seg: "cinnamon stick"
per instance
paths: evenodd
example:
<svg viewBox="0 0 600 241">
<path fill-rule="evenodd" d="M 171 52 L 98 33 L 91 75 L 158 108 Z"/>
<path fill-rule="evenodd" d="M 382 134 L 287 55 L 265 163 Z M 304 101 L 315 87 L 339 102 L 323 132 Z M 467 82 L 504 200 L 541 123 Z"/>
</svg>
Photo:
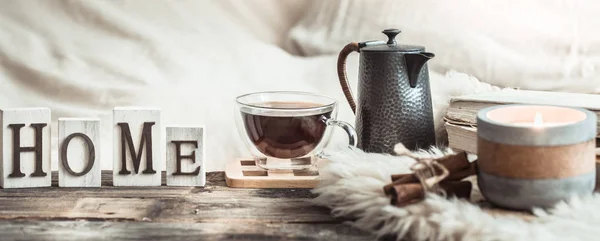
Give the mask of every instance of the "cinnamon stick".
<svg viewBox="0 0 600 241">
<path fill-rule="evenodd" d="M 457 154 L 448 156 L 441 158 L 437 161 L 446 168 L 450 172 L 449 177 L 447 177 L 447 180 L 460 180 L 471 175 L 467 175 L 471 171 L 464 171 L 466 170 L 470 170 L 471 164 L 468 160 L 466 152 L 460 152 Z M 417 177 L 412 173 L 408 174 L 396 174 L 391 176 L 392 183 L 384 186 L 384 192 L 389 195 L 394 186 L 401 184 L 412 183 L 418 183 L 419 181 Z M 473 171 L 472 176 L 476 173 Z"/>
<path fill-rule="evenodd" d="M 383 187 L 384 193 L 387 195 L 394 195 L 393 192 L 394 187 L 399 185 L 406 184 L 418 184 L 418 180 L 414 174 L 410 173 L 412 174 L 406 174 L 406 176 L 397 179 L 391 183 L 388 184 Z"/>
<path fill-rule="evenodd" d="M 424 190 L 420 184 L 408 183 L 410 184 L 402 184 L 394 186 L 392 190 L 391 200 L 391 204 L 397 206 L 401 207 L 414 202 L 418 200 L 422 200 L 424 198 L 425 194 Z M 450 182 L 440 183 L 440 187 L 445 191 L 448 197 L 454 196 L 460 198 L 469 198 L 471 193 L 472 187 L 472 183 L 468 181 L 460 181 L 458 182 Z"/>
<path fill-rule="evenodd" d="M 454 173 L 460 170 L 462 170 L 468 167 L 469 167 L 470 163 L 467 157 L 467 153 L 463 151 L 458 153 L 454 155 L 446 156 L 439 159 L 437 161 L 447 169 L 450 173 Z"/>
<path fill-rule="evenodd" d="M 471 193 L 472 189 L 472 183 L 468 181 L 459 181 L 457 182 L 452 182 L 440 183 L 440 185 L 446 192 L 447 197 L 467 198 L 467 199 L 470 198 Z"/>
<path fill-rule="evenodd" d="M 450 174 L 450 175 L 440 183 L 444 183 L 454 181 L 460 181 L 469 176 L 476 175 L 476 164 L 477 163 L 473 162 L 466 168 Z M 411 184 L 415 183 L 420 185 L 420 183 L 416 180 L 411 179 L 407 182 L 408 177 L 404 177 L 401 179 L 397 179 L 397 181 L 384 186 L 384 193 L 387 195 L 393 196 L 394 194 L 392 189 L 396 186 L 404 184 Z M 414 174 L 403 174 L 405 175 L 414 177 Z"/>
<path fill-rule="evenodd" d="M 412 173 L 408 173 L 406 174 L 395 174 L 391 175 L 391 178 L 392 182 L 397 182 L 395 181 L 402 180 L 406 182 L 404 183 L 414 182 L 418 181 L 415 179 L 415 181 L 411 181 L 410 177 L 411 178 L 413 178 L 413 174 Z M 408 177 L 408 180 L 404 180 L 402 179 L 407 179 Z"/>
<path fill-rule="evenodd" d="M 468 167 L 464 169 L 460 170 L 450 174 L 447 178 L 442 181 L 442 182 L 449 181 L 459 181 L 467 177 L 474 175 L 476 175 L 476 162 L 471 162 Z"/>
<path fill-rule="evenodd" d="M 410 201 L 414 199 L 421 199 L 424 197 L 424 193 L 423 189 L 421 185 L 417 183 L 411 183 L 407 184 L 402 184 L 393 186 L 390 196 L 391 196 L 391 205 L 406 205 Z"/>
</svg>

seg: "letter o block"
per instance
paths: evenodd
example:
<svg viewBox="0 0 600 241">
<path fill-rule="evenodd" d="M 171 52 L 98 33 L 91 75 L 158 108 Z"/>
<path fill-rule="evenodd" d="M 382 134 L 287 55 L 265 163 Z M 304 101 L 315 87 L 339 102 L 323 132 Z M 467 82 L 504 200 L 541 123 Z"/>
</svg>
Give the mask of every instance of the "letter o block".
<svg viewBox="0 0 600 241">
<path fill-rule="evenodd" d="M 101 187 L 100 142 L 100 119 L 75 118 L 59 118 L 58 123 L 58 159 L 59 187 Z"/>
</svg>

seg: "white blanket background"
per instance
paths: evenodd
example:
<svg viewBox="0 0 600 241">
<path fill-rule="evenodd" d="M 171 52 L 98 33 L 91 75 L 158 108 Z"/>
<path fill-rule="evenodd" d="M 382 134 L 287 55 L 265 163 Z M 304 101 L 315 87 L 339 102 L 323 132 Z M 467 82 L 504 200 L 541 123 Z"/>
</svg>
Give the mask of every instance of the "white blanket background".
<svg viewBox="0 0 600 241">
<path fill-rule="evenodd" d="M 339 87 L 335 67 L 337 55 L 333 49 L 341 49 L 346 42 L 370 40 L 361 34 L 367 32 L 382 39 L 381 29 L 388 27 L 405 27 L 416 32 L 421 27 L 420 37 L 409 37 L 398 41 L 415 40 L 437 54 L 440 64 L 431 61 L 431 81 L 438 128 L 448 100 L 451 96 L 495 89 L 488 84 L 481 83 L 470 74 L 504 87 L 533 87 L 561 90 L 557 81 L 571 81 L 569 86 L 582 86 L 563 90 L 596 93 L 600 91 L 594 74 L 600 58 L 594 57 L 598 50 L 596 29 L 600 21 L 576 17 L 577 21 L 587 24 L 585 30 L 575 23 L 563 28 L 554 27 L 561 19 L 530 26 L 532 37 L 520 28 L 519 36 L 504 28 L 506 35 L 525 42 L 515 49 L 508 45 L 494 45 L 494 34 L 484 31 L 469 30 L 469 35 L 451 35 L 447 31 L 435 32 L 440 23 L 457 26 L 465 22 L 464 18 L 457 22 L 427 14 L 401 15 L 414 20 L 386 18 L 376 11 L 384 12 L 386 2 L 380 1 L 359 17 L 356 10 L 367 2 L 326 1 L 339 6 L 324 8 L 321 1 L 232 0 L 144 1 L 106 0 L 102 1 L 18 0 L 0 0 L 0 108 L 23 107 L 49 107 L 52 111 L 52 167 L 57 168 L 57 118 L 62 117 L 98 117 L 102 120 L 101 153 L 102 169 L 112 169 L 112 108 L 116 106 L 154 106 L 162 109 L 163 127 L 170 125 L 202 125 L 206 131 L 206 171 L 223 170 L 225 163 L 235 158 L 249 155 L 238 135 L 233 117 L 235 97 L 244 93 L 269 90 L 297 90 L 329 95 L 339 100 L 339 119 L 354 123 L 354 118 Z M 540 85 L 527 81 L 528 72 L 518 69 L 512 72 L 510 66 L 519 66 L 527 56 L 537 56 L 533 61 L 550 58 L 553 64 L 538 63 L 535 67 L 538 80 L 540 66 L 555 70 L 546 78 L 553 81 L 539 81 Z M 540 6 L 539 11 L 523 13 L 527 18 L 546 17 L 547 13 L 562 10 L 557 0 L 549 4 L 538 1 L 526 0 Z M 480 67 L 472 51 L 459 52 L 467 46 L 481 46 L 468 50 L 483 51 L 493 45 L 494 49 L 482 59 L 493 60 L 500 55 L 502 62 L 487 61 Z M 543 49 L 533 48 L 533 54 L 543 51 L 543 56 L 520 52 L 527 50 L 526 46 L 539 46 L 540 35 L 549 39 L 559 39 Z M 358 54 L 353 54 L 348 60 L 348 72 L 352 83 L 356 83 Z M 460 10 L 472 14 L 472 21 L 478 21 L 478 14 L 465 6 L 446 6 L 436 12 L 440 17 L 448 9 Z M 343 145 L 346 139 L 342 131 L 336 131 L 333 145 Z M 567 52 L 574 56 L 567 62 L 560 62 L 560 55 L 552 55 L 554 47 L 558 53 Z M 574 79 L 567 72 L 581 73 L 572 69 L 584 71 L 585 79 Z M 567 15 L 553 14 L 567 21 L 577 15 L 571 12 Z M 571 30 L 576 38 L 561 38 L 561 33 Z M 362 20 L 360 28 L 351 25 L 354 16 Z M 408 8 L 420 1 L 397 1 Z M 501 24 L 486 25 L 499 33 Z M 495 10 L 507 10 L 513 4 L 505 4 Z M 590 14 L 589 6 L 576 8 Z M 419 5 L 415 10 L 421 11 L 428 6 Z M 347 32 L 353 29 L 361 30 L 354 35 Z M 462 64 L 452 69 L 451 62 Z M 339 37 L 335 41 L 322 36 Z M 504 63 L 499 70 L 492 67 Z M 322 16 L 342 16 L 331 19 Z M 159 169 L 164 169 L 164 163 L 159 163 Z M 588 32 L 587 27 L 594 29 L 594 33 Z M 573 48 L 565 49 L 564 42 Z M 482 40 L 489 45 L 481 47 Z M 323 13 L 328 8 L 332 14 Z M 367 20 L 375 20 L 371 26 Z"/>
</svg>

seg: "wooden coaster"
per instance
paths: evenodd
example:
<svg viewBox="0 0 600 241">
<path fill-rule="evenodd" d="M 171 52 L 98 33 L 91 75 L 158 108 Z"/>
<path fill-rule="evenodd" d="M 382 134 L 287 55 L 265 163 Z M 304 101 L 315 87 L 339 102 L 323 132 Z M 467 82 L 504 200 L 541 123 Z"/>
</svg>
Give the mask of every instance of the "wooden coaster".
<svg viewBox="0 0 600 241">
<path fill-rule="evenodd" d="M 226 165 L 225 176 L 227 186 L 235 188 L 314 188 L 319 182 L 319 175 L 316 170 L 300 171 L 287 171 L 283 172 L 277 171 L 268 171 L 256 166 L 254 160 L 246 159 L 240 159 L 229 163 Z"/>
</svg>

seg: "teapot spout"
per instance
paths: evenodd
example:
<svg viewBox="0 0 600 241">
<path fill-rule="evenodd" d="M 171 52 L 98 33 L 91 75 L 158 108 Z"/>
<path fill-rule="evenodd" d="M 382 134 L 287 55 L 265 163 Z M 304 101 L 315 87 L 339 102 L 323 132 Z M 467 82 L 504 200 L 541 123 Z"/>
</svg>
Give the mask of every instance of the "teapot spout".
<svg viewBox="0 0 600 241">
<path fill-rule="evenodd" d="M 436 56 L 432 53 L 426 52 L 420 52 L 418 53 L 407 53 L 404 55 L 409 81 L 411 88 L 415 88 L 417 84 L 417 79 L 418 81 L 420 71 L 427 61 Z"/>
</svg>

